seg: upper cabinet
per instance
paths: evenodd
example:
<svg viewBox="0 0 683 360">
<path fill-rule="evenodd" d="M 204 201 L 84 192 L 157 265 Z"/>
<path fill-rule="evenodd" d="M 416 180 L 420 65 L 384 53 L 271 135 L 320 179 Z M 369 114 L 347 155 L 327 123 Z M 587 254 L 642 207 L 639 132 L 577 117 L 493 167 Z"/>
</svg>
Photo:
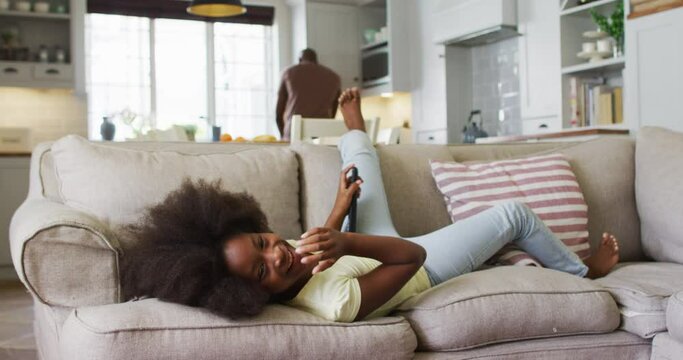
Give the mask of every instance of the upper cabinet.
<svg viewBox="0 0 683 360">
<path fill-rule="evenodd" d="M 318 54 L 319 63 L 333 70 L 340 76 L 342 88 L 360 86 L 360 43 L 357 33 L 354 29 L 358 29 L 358 7 L 354 6 L 302 1 L 292 6 L 293 52 L 296 62 L 301 51 L 306 48 L 313 48 Z"/>
<path fill-rule="evenodd" d="M 63 1 L 13 1 L 9 9 L 0 9 L 0 33 L 2 37 L 0 49 L 0 86 L 43 88 L 71 88 L 84 93 L 83 68 L 84 58 L 83 44 L 85 0 Z"/>
<path fill-rule="evenodd" d="M 626 92 L 625 111 L 626 121 L 631 129 L 636 129 L 642 126 L 660 126 L 683 132 L 683 102 L 681 98 L 683 91 L 683 44 L 680 37 L 683 32 L 683 8 L 675 9 L 627 20 L 626 25 L 626 61 L 628 65 L 625 72 L 625 80 L 628 87 Z"/>
<path fill-rule="evenodd" d="M 363 89 L 363 94 L 369 96 L 398 91 L 410 91 L 410 59 L 407 23 L 409 2 L 415 0 L 367 0 L 345 1 L 346 4 L 298 0 L 290 2 L 292 16 L 293 44 L 293 53 L 296 58 L 302 49 L 309 47 L 318 52 L 319 62 L 341 75 L 342 87 L 359 87 Z"/>
<path fill-rule="evenodd" d="M 409 0 L 362 0 L 359 9 L 359 31 L 357 35 L 361 42 L 360 53 L 361 75 L 361 85 L 364 95 L 372 96 L 384 93 L 410 91 L 410 49 L 408 19 Z"/>
<path fill-rule="evenodd" d="M 558 40 L 560 36 L 560 28 L 557 3 L 552 1 L 544 0 L 518 0 L 518 30 L 521 35 L 518 39 L 519 49 L 520 107 L 524 133 L 532 133 L 546 130 L 560 130 L 562 126 L 560 115 L 560 46 Z"/>
</svg>

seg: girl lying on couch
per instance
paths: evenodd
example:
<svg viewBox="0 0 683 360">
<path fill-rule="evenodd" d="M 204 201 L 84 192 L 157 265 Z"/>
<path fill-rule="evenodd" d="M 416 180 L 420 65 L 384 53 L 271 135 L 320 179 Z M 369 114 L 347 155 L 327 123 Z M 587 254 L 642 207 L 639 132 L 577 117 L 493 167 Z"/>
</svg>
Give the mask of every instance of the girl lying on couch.
<svg viewBox="0 0 683 360">
<path fill-rule="evenodd" d="M 161 203 L 150 208 L 142 222 L 130 227 L 141 245 L 124 257 L 123 285 L 126 298 L 149 296 L 177 303 L 207 308 L 217 313 L 233 318 L 258 314 L 268 302 L 279 302 L 296 307 L 330 320 L 348 322 L 386 315 L 408 298 L 452 278 L 475 270 L 505 245 L 512 242 L 537 259 L 546 267 L 584 277 L 594 278 L 606 275 L 618 260 L 618 245 L 615 237 L 605 233 L 598 249 L 584 262 L 558 239 L 528 207 L 518 202 L 503 203 L 471 217 L 425 235 L 404 239 L 400 238 L 392 223 L 382 180 L 378 158 L 365 130 L 360 108 L 360 95 L 357 89 L 349 89 L 340 96 L 339 103 L 349 132 L 342 137 L 339 147 L 344 165 L 334 207 L 324 226 L 308 229 L 298 241 L 283 239 L 269 230 L 265 215 L 251 196 L 222 191 L 219 183 L 186 182 Z M 341 232 L 342 223 L 355 193 L 360 193 L 361 183 L 364 191 L 358 201 L 359 213 L 365 214 L 358 219 L 358 233 Z M 347 185 L 347 173 L 355 166 L 364 179 Z"/>
</svg>

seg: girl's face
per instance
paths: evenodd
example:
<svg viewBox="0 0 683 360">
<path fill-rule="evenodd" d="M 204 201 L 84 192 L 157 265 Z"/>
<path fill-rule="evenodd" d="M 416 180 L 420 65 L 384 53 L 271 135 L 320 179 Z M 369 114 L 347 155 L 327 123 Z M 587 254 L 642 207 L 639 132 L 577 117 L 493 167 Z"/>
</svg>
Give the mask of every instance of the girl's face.
<svg viewBox="0 0 683 360">
<path fill-rule="evenodd" d="M 310 276 L 312 270 L 316 264 L 301 264 L 302 256 L 296 253 L 293 247 L 273 233 L 250 233 L 238 235 L 226 241 L 223 249 L 229 273 L 256 282 L 272 295 L 283 293 L 295 285 L 301 286 Z"/>
</svg>

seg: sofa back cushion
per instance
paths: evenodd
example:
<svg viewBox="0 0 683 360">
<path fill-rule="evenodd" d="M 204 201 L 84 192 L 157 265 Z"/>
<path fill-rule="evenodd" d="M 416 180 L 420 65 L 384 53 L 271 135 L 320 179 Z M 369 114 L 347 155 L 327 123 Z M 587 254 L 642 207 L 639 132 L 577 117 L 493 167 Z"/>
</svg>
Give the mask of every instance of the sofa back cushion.
<svg viewBox="0 0 683 360">
<path fill-rule="evenodd" d="M 639 221 L 635 203 L 634 178 L 634 141 L 626 137 L 604 138 L 578 143 L 548 143 L 526 144 L 436 146 L 432 145 L 406 145 L 378 146 L 384 182 L 394 225 L 402 236 L 418 236 L 438 229 L 451 223 L 443 198 L 431 175 L 429 160 L 466 162 L 522 158 L 553 153 L 563 154 L 569 161 L 588 205 L 588 229 L 592 248 L 597 248 L 603 231 L 613 232 L 620 239 L 620 256 L 623 261 L 633 261 L 642 259 Z"/>
<path fill-rule="evenodd" d="M 640 237 L 640 224 L 636 208 L 634 181 L 635 181 L 635 145 L 632 139 L 624 137 L 607 137 L 578 144 L 557 150 L 556 152 L 563 154 L 568 158 L 581 188 L 588 207 L 588 223 L 589 235 L 592 249 L 597 249 L 603 232 L 613 233 L 619 240 L 620 246 L 620 261 L 635 261 L 643 259 Z"/>
<path fill-rule="evenodd" d="M 292 147 L 292 150 L 296 153 L 300 163 L 301 209 L 302 227 L 306 230 L 316 226 L 323 226 L 333 207 L 338 186 L 339 176 L 342 164 L 340 154 L 336 147 L 315 145 L 303 143 Z"/>
<path fill-rule="evenodd" d="M 52 154 L 60 196 L 65 204 L 94 215 L 106 224 L 114 228 L 138 221 L 146 208 L 163 200 L 168 193 L 178 188 L 185 178 L 215 180 L 220 179 L 225 190 L 236 192 L 247 192 L 255 197 L 266 214 L 272 230 L 286 238 L 292 238 L 300 235 L 298 164 L 294 153 L 285 147 L 265 147 L 244 149 L 227 153 L 225 148 L 213 147 L 209 144 L 201 146 L 201 151 L 182 152 L 184 148 L 198 145 L 174 144 L 170 149 L 159 151 L 148 151 L 94 144 L 78 136 L 68 136 L 52 144 Z M 122 239 L 124 248 L 128 239 Z"/>
<path fill-rule="evenodd" d="M 643 247 L 646 255 L 658 261 L 683 263 L 683 133 L 674 132 L 660 128 L 644 127 L 638 134 L 636 149 L 636 196 L 641 223 Z"/>
<path fill-rule="evenodd" d="M 591 255 L 588 241 L 587 208 L 580 188 L 566 158 L 560 154 L 552 154 L 521 159 L 467 164 L 449 162 L 431 161 L 432 173 L 438 188 L 443 193 L 451 219 L 455 222 L 474 216 L 498 204 L 513 200 L 523 202 L 532 209 L 557 237 L 582 259 Z M 539 261 L 516 247 L 508 246 L 498 253 L 496 261 L 504 264 L 541 266 Z"/>
</svg>

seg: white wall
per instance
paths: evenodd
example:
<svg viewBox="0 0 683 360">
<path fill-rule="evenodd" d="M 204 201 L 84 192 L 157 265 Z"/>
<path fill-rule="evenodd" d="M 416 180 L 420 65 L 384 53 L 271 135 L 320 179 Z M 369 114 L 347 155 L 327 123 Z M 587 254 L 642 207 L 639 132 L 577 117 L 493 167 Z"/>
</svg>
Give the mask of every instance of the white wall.
<svg viewBox="0 0 683 360">
<path fill-rule="evenodd" d="M 36 89 L 10 88 L 0 88 L 0 127 L 29 127 L 32 131 L 32 146 L 41 142 L 55 140 L 68 134 L 76 134 L 86 137 L 87 133 L 86 101 L 80 97 L 76 96 L 71 90 L 53 89 L 46 90 Z"/>
</svg>

